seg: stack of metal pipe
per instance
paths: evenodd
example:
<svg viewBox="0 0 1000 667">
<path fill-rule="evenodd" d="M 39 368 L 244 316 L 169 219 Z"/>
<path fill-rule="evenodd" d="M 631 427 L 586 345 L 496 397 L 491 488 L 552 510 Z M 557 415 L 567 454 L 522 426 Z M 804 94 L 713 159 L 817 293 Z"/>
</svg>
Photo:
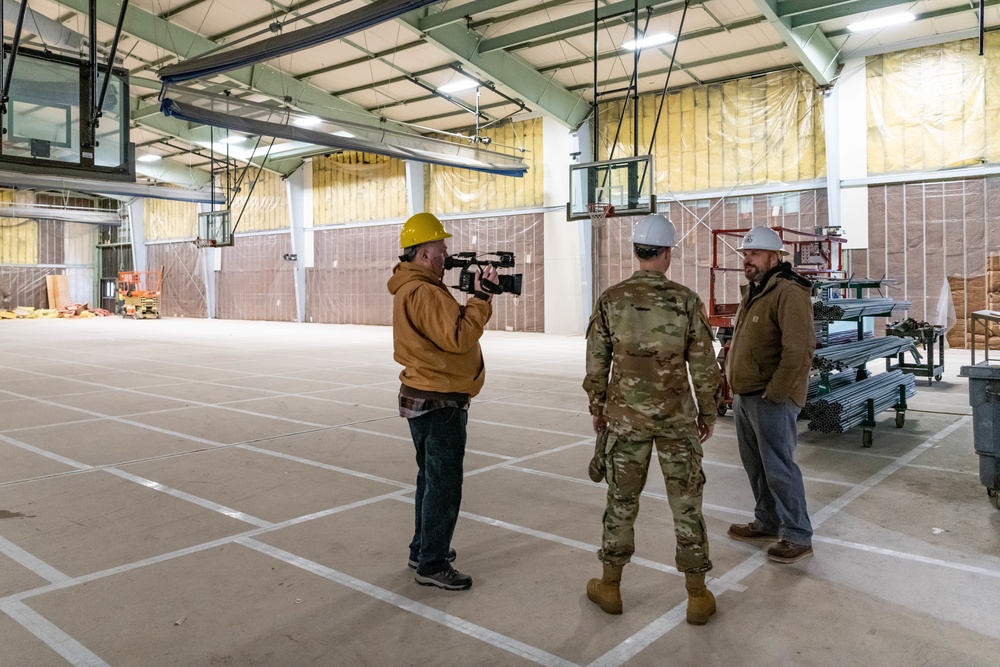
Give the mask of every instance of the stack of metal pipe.
<svg viewBox="0 0 1000 667">
<path fill-rule="evenodd" d="M 857 372 L 852 369 L 847 371 L 829 376 L 824 378 L 817 376 L 810 377 L 807 392 L 807 402 L 819 397 L 825 393 L 829 393 L 847 385 L 857 382 Z"/>
<path fill-rule="evenodd" d="M 831 321 L 849 319 L 865 316 L 887 316 L 896 310 L 909 310 L 912 302 L 906 301 L 899 301 L 889 298 L 873 298 L 869 299 L 821 299 L 813 303 L 814 320 Z"/>
<path fill-rule="evenodd" d="M 852 343 L 832 346 L 815 350 L 812 368 L 824 372 L 828 372 L 862 366 L 868 361 L 875 359 L 895 356 L 909 349 L 918 361 L 922 358 L 913 339 L 890 336 L 863 340 Z"/>
<path fill-rule="evenodd" d="M 916 394 L 914 376 L 897 370 L 872 376 L 866 379 L 840 388 L 815 400 L 807 402 L 806 409 L 810 419 L 807 429 L 828 433 L 841 433 L 861 424 L 867 419 L 868 411 L 867 400 L 873 399 L 875 415 L 898 405 L 900 401 L 900 385 L 904 387 L 905 398 L 910 398 Z"/>
<path fill-rule="evenodd" d="M 825 337 L 825 347 L 836 345 L 850 343 L 858 341 L 858 332 L 854 329 L 829 333 Z M 874 338 L 874 332 L 868 331 L 863 334 L 863 339 L 869 339 Z M 817 339 L 822 341 L 823 337 L 822 332 L 817 332 Z"/>
</svg>

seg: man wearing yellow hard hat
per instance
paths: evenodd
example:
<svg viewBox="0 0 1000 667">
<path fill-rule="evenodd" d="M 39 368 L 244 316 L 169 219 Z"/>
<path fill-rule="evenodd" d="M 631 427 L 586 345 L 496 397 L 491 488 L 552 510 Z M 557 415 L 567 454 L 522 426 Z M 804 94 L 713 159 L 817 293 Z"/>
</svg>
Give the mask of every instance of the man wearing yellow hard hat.
<svg viewBox="0 0 1000 667">
<path fill-rule="evenodd" d="M 475 293 L 463 307 L 442 282 L 448 250 L 444 240 L 451 237 L 437 217 L 425 212 L 413 215 L 404 223 L 400 236 L 401 255 L 387 286 L 393 297 L 394 359 L 404 367 L 400 375 L 399 412 L 407 419 L 416 450 L 418 470 L 415 499 L 415 532 L 409 548 L 409 566 L 416 569 L 416 583 L 448 590 L 466 590 L 472 586 L 472 578 L 451 566 L 457 555 L 451 544 L 460 509 L 466 436 L 467 412 L 471 399 L 481 391 L 486 374 L 479 341 L 492 314 L 491 296 L 480 289 L 480 279 L 497 281 L 496 267 L 488 266 L 474 278 Z"/>
</svg>

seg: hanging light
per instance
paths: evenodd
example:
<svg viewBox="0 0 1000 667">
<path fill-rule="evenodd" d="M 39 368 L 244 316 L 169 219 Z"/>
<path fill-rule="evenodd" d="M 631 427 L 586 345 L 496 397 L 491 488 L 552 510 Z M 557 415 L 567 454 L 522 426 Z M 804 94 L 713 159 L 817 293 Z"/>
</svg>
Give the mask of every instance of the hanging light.
<svg viewBox="0 0 1000 667">
<path fill-rule="evenodd" d="M 662 45 L 676 40 L 676 36 L 669 33 L 657 33 L 644 36 L 638 39 L 629 40 L 622 45 L 623 48 L 629 50 L 636 50 L 639 48 L 647 48 Z"/>
<path fill-rule="evenodd" d="M 870 30 L 908 22 L 915 20 L 915 16 L 911 13 L 907 12 L 886 15 L 853 23 L 847 26 L 848 31 L 855 32 Z"/>
</svg>

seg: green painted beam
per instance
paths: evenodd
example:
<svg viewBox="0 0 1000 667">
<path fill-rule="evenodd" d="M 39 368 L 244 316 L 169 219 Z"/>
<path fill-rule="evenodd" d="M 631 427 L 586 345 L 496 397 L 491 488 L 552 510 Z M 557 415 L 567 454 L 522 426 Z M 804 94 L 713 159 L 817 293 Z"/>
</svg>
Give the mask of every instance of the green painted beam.
<svg viewBox="0 0 1000 667">
<path fill-rule="evenodd" d="M 502 35 L 495 38 L 483 40 L 480 49 L 482 53 L 514 48 L 524 43 L 552 35 L 579 28 L 587 27 L 593 31 L 594 17 L 593 9 L 570 16 L 554 20 L 525 29 Z M 682 10 L 685 2 L 675 0 L 668 2 L 652 0 L 639 0 L 638 5 L 640 16 L 644 16 L 646 8 L 653 8 L 656 15 Z M 636 3 L 630 0 L 601 6 L 598 10 L 599 20 L 632 11 Z M 702 4 L 706 0 L 692 0 L 691 5 Z"/>
<path fill-rule="evenodd" d="M 293 100 L 293 104 L 309 111 L 328 115 L 332 111 L 343 114 L 353 121 L 380 128 L 384 126 L 382 119 L 347 101 L 271 68 L 260 65 L 229 72 L 225 75 L 245 88 L 259 91 L 276 99 L 282 99 L 287 96 Z M 130 4 L 125 17 L 123 32 L 185 58 L 193 57 L 217 48 L 218 44 Z M 114 0 L 98 0 L 98 20 L 112 26 L 116 25 L 120 11 L 120 4 Z M 60 0 L 61 4 L 84 15 L 88 14 L 88 0 Z M 409 128 L 389 121 L 389 125 L 396 131 L 412 133 Z"/>
<path fill-rule="evenodd" d="M 425 32 L 455 22 L 463 22 L 468 17 L 478 13 L 488 11 L 509 4 L 509 0 L 477 0 L 431 14 L 417 20 L 418 28 Z"/>
<path fill-rule="evenodd" d="M 590 104 L 581 96 L 569 91 L 553 79 L 543 75 L 518 56 L 502 51 L 480 53 L 481 36 L 461 25 L 450 23 L 427 33 L 419 29 L 419 18 L 412 13 L 398 18 L 396 20 L 459 60 L 463 65 L 482 73 L 484 77 L 491 80 L 506 94 L 545 114 L 572 129 L 579 127 L 590 113 Z"/>
<path fill-rule="evenodd" d="M 924 20 L 961 13 L 970 12 L 969 6 L 964 4 L 915 14 L 915 21 Z M 833 37 L 851 34 L 854 34 L 845 28 L 828 33 L 828 37 Z M 1000 5 L 1000 0 L 985 0 L 985 4 L 986 8 Z M 970 28 L 978 30 L 978 20 Z M 987 26 L 986 31 L 996 30 L 996 27 Z"/>
<path fill-rule="evenodd" d="M 861 0 L 853 2 L 830 6 L 789 16 L 781 17 L 792 29 L 815 25 L 822 22 L 866 13 L 872 11 L 898 6 L 910 8 L 914 2 L 904 2 L 900 0 Z"/>
<path fill-rule="evenodd" d="M 839 2 L 827 0 L 778 0 L 776 10 L 779 16 L 784 17 L 839 5 L 847 5 L 855 3 L 858 0 L 839 0 Z"/>
<path fill-rule="evenodd" d="M 782 19 L 776 12 L 777 0 L 754 0 L 755 4 L 796 57 L 821 87 L 832 83 L 839 65 L 838 51 L 817 26 L 793 28 L 788 24 L 789 18 Z"/>
<path fill-rule="evenodd" d="M 673 69 L 691 75 L 687 70 L 701 66 L 713 64 L 726 60 L 752 56 L 780 50 L 787 46 L 783 43 L 777 43 L 739 52 L 707 58 L 702 60 L 689 62 L 681 64 L 675 64 Z M 601 82 L 605 84 L 626 84 L 630 82 L 630 76 L 621 76 Z M 662 68 L 642 73 L 642 77 L 667 75 L 669 68 Z M 587 90 L 593 87 L 589 84 L 579 84 L 569 88 L 573 90 Z"/>
</svg>

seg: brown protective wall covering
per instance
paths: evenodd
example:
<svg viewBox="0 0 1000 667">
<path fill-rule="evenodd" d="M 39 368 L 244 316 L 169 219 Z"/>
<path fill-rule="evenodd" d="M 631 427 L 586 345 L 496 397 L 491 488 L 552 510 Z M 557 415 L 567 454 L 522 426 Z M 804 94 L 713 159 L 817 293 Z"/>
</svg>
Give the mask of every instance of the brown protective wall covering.
<svg viewBox="0 0 1000 667">
<path fill-rule="evenodd" d="M 388 225 L 325 230 L 314 232 L 315 264 L 307 273 L 306 321 L 316 322 L 391 325 L 392 299 L 385 286 L 399 253 L 398 241 L 401 224 Z M 445 228 L 455 236 L 447 241 L 449 252 L 470 251 L 484 252 L 515 251 L 517 264 L 514 269 L 503 269 L 504 273 L 523 273 L 522 296 L 515 301 L 510 294 L 494 297 L 494 315 L 488 324 L 489 329 L 539 332 L 544 331 L 544 304 L 542 291 L 544 278 L 542 214 L 528 214 L 471 218 L 462 220 L 444 221 Z M 450 270 L 445 277 L 446 284 L 458 284 L 458 270 Z M 464 302 L 465 296 L 455 291 L 458 301 Z"/>
<path fill-rule="evenodd" d="M 878 278 L 883 276 L 897 280 L 897 284 L 889 289 L 888 297 L 910 300 L 913 305 L 907 316 L 937 324 L 946 324 L 946 315 L 937 307 L 943 294 L 952 298 L 957 323 L 948 336 L 949 344 L 956 347 L 967 347 L 968 313 L 990 307 L 988 256 L 1000 249 L 1000 177 L 992 176 L 988 178 L 878 186 L 869 187 L 869 246 L 867 250 L 854 250 L 849 253 L 849 265 L 854 275 Z M 1000 292 L 996 292 L 993 303 L 1000 306 Z"/>
<path fill-rule="evenodd" d="M 161 297 L 159 309 L 162 316 L 169 317 L 190 317 L 203 318 L 207 317 L 207 305 L 202 263 L 203 253 L 190 242 L 176 243 L 153 244 L 147 245 L 147 265 L 149 269 L 162 271 Z"/>
<path fill-rule="evenodd" d="M 0 266 L 0 309 L 11 309 L 21 306 L 37 308 L 49 308 L 48 303 L 45 276 L 65 274 L 65 270 L 61 268 L 27 267 L 18 267 Z"/>
<path fill-rule="evenodd" d="M 222 269 L 218 274 L 216 316 L 221 319 L 234 319 L 280 321 L 294 321 L 296 316 L 294 279 L 293 272 L 294 263 L 282 259 L 284 255 L 292 252 L 290 234 L 270 234 L 238 237 L 233 246 L 222 249 Z"/>
<path fill-rule="evenodd" d="M 713 262 L 711 229 L 742 229 L 757 226 L 779 227 L 810 232 L 829 223 L 826 190 L 806 190 L 796 193 L 708 199 L 691 202 L 659 202 L 659 212 L 667 214 L 677 229 L 679 242 L 673 251 L 668 277 L 696 291 L 707 306 L 709 302 L 711 269 Z M 631 233 L 634 218 L 612 218 L 600 231 L 601 257 L 597 284 L 601 290 L 630 276 L 638 265 L 632 252 Z M 739 301 L 739 287 L 743 272 L 717 272 L 716 300 L 721 303 L 735 303 Z M 730 248 L 719 242 L 719 266 L 737 268 L 741 267 L 740 254 L 735 250 L 740 241 L 735 237 L 719 237 L 729 239 Z"/>
</svg>

